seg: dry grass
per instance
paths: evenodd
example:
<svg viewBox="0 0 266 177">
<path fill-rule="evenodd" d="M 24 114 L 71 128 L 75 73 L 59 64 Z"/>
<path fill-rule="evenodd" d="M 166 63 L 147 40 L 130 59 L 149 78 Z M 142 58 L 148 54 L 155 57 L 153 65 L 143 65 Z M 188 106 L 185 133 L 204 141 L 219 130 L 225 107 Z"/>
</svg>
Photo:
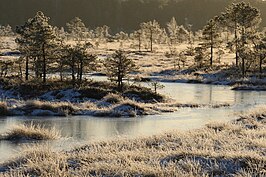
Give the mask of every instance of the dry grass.
<svg viewBox="0 0 266 177">
<path fill-rule="evenodd" d="M 121 103 L 124 99 L 121 95 L 110 93 L 104 97 L 103 100 L 103 101 L 113 104 Z"/>
<path fill-rule="evenodd" d="M 33 100 L 30 100 L 26 101 L 24 106 L 23 109 L 28 111 L 37 110 L 37 109 L 42 110 L 46 110 L 51 111 L 57 113 L 61 115 L 70 115 L 78 109 L 78 108 L 71 103 L 69 102 L 51 102 L 45 101 Z"/>
<path fill-rule="evenodd" d="M 29 124 L 31 125 L 25 125 L 21 124 L 23 125 L 17 125 L 4 134 L 0 136 L 2 138 L 0 138 L 1 140 L 16 141 L 24 141 L 31 140 L 29 141 L 40 140 L 54 140 L 60 138 L 60 133 L 54 128 L 48 129 L 44 127 L 37 125 Z"/>
<path fill-rule="evenodd" d="M 99 117 L 134 117 L 144 115 L 149 115 L 160 114 L 166 112 L 174 112 L 181 108 L 196 108 L 209 107 L 214 108 L 227 107 L 231 105 L 227 104 L 215 104 L 211 105 L 197 104 L 183 104 L 177 103 L 172 100 L 165 101 L 164 103 L 145 103 L 132 100 L 128 98 L 124 98 L 120 95 L 114 94 L 109 94 L 102 99 L 98 101 L 77 103 L 63 102 L 52 102 L 46 101 L 32 100 L 16 102 L 12 103 L 12 106 L 6 107 L 8 115 L 23 116 L 50 116 L 87 115 Z"/>
<path fill-rule="evenodd" d="M 134 101 L 129 99 L 125 99 L 120 96 L 111 94 L 102 100 L 104 101 L 97 105 L 92 103 L 82 105 L 88 108 L 88 110 L 84 110 L 86 115 L 86 111 L 90 115 L 92 115 L 98 117 L 134 117 L 142 115 L 147 115 L 154 114 L 154 113 L 149 107 L 150 104 L 147 104 Z M 158 111 L 157 114 L 159 113 Z"/>
<path fill-rule="evenodd" d="M 132 140 L 124 139 L 93 143 L 80 147 L 68 152 L 54 152 L 48 147 L 41 147 L 29 149 L 18 161 L 9 162 L 2 165 L 6 171 L 1 174 L 4 176 L 102 176 L 199 176 L 266 176 L 266 156 L 265 152 L 266 146 L 266 122 L 265 124 L 266 107 L 262 107 L 258 112 L 250 114 L 247 116 L 241 116 L 242 120 L 238 120 L 230 123 L 215 124 L 207 125 L 205 128 L 188 132 L 173 132 L 157 136 Z M 243 120 L 244 117 L 253 120 L 255 124 L 261 125 L 254 127 L 244 126 L 247 124 Z"/>
</svg>

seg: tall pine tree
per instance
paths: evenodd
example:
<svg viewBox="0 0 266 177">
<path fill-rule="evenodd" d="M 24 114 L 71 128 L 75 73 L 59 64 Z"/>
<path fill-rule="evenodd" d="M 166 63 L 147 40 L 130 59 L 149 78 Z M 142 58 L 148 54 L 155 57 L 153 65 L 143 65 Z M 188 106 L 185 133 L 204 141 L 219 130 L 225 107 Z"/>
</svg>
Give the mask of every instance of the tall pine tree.
<svg viewBox="0 0 266 177">
<path fill-rule="evenodd" d="M 16 40 L 16 41 L 19 45 L 19 47 L 22 52 L 26 58 L 26 79 L 28 79 L 28 76 L 29 58 L 33 58 L 35 66 L 35 71 L 36 75 L 41 75 L 44 84 L 46 82 L 48 61 L 50 56 L 53 52 L 52 52 L 57 44 L 56 41 L 56 36 L 54 32 L 53 28 L 49 23 L 49 17 L 48 17 L 43 14 L 44 13 L 39 11 L 33 18 L 28 19 L 28 21 L 22 26 L 18 27 L 16 31 L 19 35 L 19 36 Z"/>
<path fill-rule="evenodd" d="M 202 45 L 205 47 L 209 47 L 210 49 L 210 63 L 211 67 L 213 65 L 214 53 L 214 49 L 215 47 L 218 43 L 219 34 L 218 31 L 219 28 L 216 21 L 214 19 L 210 19 L 212 20 L 209 20 L 205 27 L 203 28 L 203 32 L 202 32 L 204 43 Z"/>
</svg>

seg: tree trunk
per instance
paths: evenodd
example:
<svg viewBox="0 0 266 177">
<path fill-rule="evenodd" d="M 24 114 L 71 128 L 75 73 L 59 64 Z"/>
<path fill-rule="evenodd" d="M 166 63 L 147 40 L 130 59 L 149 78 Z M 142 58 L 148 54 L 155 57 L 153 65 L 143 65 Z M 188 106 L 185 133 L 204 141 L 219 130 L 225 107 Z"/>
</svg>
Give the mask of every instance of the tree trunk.
<svg viewBox="0 0 266 177">
<path fill-rule="evenodd" d="M 241 46 L 242 50 L 244 50 L 245 44 L 245 29 L 246 28 L 242 27 L 241 32 L 242 33 L 241 40 Z M 245 69 L 246 71 L 245 64 L 245 57 L 242 53 L 242 74 L 244 78 L 245 76 Z"/>
<path fill-rule="evenodd" d="M 46 62 L 45 49 L 45 44 L 43 44 L 42 47 L 43 62 L 43 83 L 46 83 Z"/>
<path fill-rule="evenodd" d="M 150 30 L 150 51 L 153 52 L 153 32 L 154 31 Z"/>
<path fill-rule="evenodd" d="M 59 70 L 60 68 L 59 74 L 60 72 L 60 81 L 63 81 L 63 63 L 61 58 L 59 62 L 60 63 Z"/>
<path fill-rule="evenodd" d="M 210 66 L 212 66 L 213 62 L 213 32 L 211 28 L 211 53 L 210 62 Z"/>
<path fill-rule="evenodd" d="M 238 66 L 238 59 L 239 61 L 238 52 L 238 42 L 237 29 L 237 23 L 235 20 L 235 52 L 236 66 Z"/>
<path fill-rule="evenodd" d="M 140 32 L 138 37 L 139 41 L 139 52 L 141 52 L 141 34 Z"/>
<path fill-rule="evenodd" d="M 82 81 L 83 71 L 83 59 L 81 59 L 80 62 L 80 69 L 79 76 L 79 80 Z"/>
<path fill-rule="evenodd" d="M 262 68 L 263 62 L 263 61 L 265 58 L 265 54 L 260 54 L 259 57 L 260 57 L 259 60 L 259 66 L 260 78 L 262 78 L 263 70 L 263 66 Z"/>
<path fill-rule="evenodd" d="M 23 78 L 23 74 L 22 69 L 21 62 L 19 62 L 19 73 L 18 73 L 20 77 L 21 81 Z"/>
<path fill-rule="evenodd" d="M 245 60 L 243 56 L 242 59 L 242 76 L 245 77 Z"/>
<path fill-rule="evenodd" d="M 77 66 L 77 70 L 76 77 L 79 81 L 80 73 L 80 65 L 78 61 Z"/>
<path fill-rule="evenodd" d="M 213 64 L 213 43 L 211 46 L 211 53 L 210 62 L 210 66 L 214 65 Z"/>
<path fill-rule="evenodd" d="M 29 59 L 27 55 L 26 60 L 25 73 L 25 80 L 28 81 L 29 79 Z"/>
<path fill-rule="evenodd" d="M 74 67 L 73 64 L 71 68 L 72 72 L 72 82 L 75 82 L 75 74 Z"/>
</svg>

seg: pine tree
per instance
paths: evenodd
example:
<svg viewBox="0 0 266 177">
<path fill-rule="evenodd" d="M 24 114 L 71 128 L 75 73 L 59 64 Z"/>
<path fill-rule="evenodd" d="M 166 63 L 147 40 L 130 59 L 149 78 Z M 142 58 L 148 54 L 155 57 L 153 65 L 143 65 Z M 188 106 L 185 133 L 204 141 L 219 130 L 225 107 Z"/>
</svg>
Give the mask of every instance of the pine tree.
<svg viewBox="0 0 266 177">
<path fill-rule="evenodd" d="M 262 66 L 266 57 L 266 37 L 265 33 L 261 32 L 261 33 L 254 34 L 251 39 L 254 47 L 253 47 L 257 57 L 258 57 L 259 65 L 259 71 L 261 75 L 263 70 Z"/>
<path fill-rule="evenodd" d="M 197 65 L 197 67 L 201 68 L 202 67 L 205 65 L 206 61 L 206 48 L 204 47 L 196 47 L 195 50 L 196 56 L 195 54 L 194 60 Z"/>
<path fill-rule="evenodd" d="M 110 28 L 109 26 L 105 25 L 101 26 L 103 27 L 97 27 L 95 30 L 95 37 L 98 38 L 99 41 L 103 41 L 106 42 L 106 41 L 110 36 L 109 32 Z"/>
<path fill-rule="evenodd" d="M 178 36 L 177 36 L 180 43 L 184 42 L 185 40 L 190 39 L 190 33 L 182 24 L 180 27 L 179 25 L 178 32 Z"/>
<path fill-rule="evenodd" d="M 75 40 L 80 41 L 81 41 L 81 39 L 85 37 L 87 32 L 88 32 L 88 30 L 85 25 L 80 18 L 76 17 L 75 18 L 70 21 L 70 22 L 66 24 L 68 32 L 69 32 L 72 37 L 74 37 Z"/>
<path fill-rule="evenodd" d="M 235 45 L 236 65 L 237 67 L 239 63 L 239 56 L 240 48 L 243 48 L 244 46 L 245 41 L 246 37 L 246 32 L 259 26 L 261 19 L 259 10 L 253 7 L 248 3 L 244 2 L 239 2 L 241 3 L 234 3 L 227 8 L 225 13 L 222 13 L 219 18 L 219 22 L 229 28 L 233 29 L 235 37 L 234 41 Z M 244 76 L 245 66 L 245 62 L 243 56 L 245 55 L 242 55 L 242 73 Z M 243 49 L 240 50 L 244 51 Z"/>
<path fill-rule="evenodd" d="M 66 45 L 63 46 L 61 50 L 62 50 L 62 54 L 61 59 L 59 64 L 62 72 L 65 67 L 65 66 L 71 70 L 72 83 L 75 84 L 77 79 L 81 84 L 81 82 L 85 71 L 86 72 L 88 70 L 94 70 L 96 65 L 96 56 L 92 54 L 89 54 L 86 50 L 88 45 L 79 43 L 74 46 Z"/>
<path fill-rule="evenodd" d="M 22 26 L 17 28 L 16 32 L 20 35 L 15 41 L 19 44 L 19 48 L 26 58 L 26 79 L 28 79 L 28 75 L 29 59 L 30 58 L 34 59 L 35 65 L 36 75 L 37 75 L 41 74 L 43 79 L 44 84 L 46 82 L 47 68 L 49 56 L 52 54 L 53 48 L 54 50 L 57 43 L 56 42 L 56 36 L 54 32 L 53 28 L 49 23 L 49 17 L 46 17 L 43 13 L 39 11 L 33 18 L 28 19 L 28 21 Z"/>
<path fill-rule="evenodd" d="M 213 62 L 214 48 L 217 44 L 220 41 L 216 40 L 220 37 L 219 36 L 218 30 L 219 28 L 216 21 L 214 19 L 210 19 L 212 20 L 209 20 L 205 27 L 203 28 L 203 32 L 202 32 L 204 43 L 202 45 L 205 47 L 209 47 L 210 49 L 210 66 L 212 66 Z"/>
<path fill-rule="evenodd" d="M 138 51 L 141 52 L 141 48 L 142 44 L 143 33 L 141 29 L 138 30 L 133 32 L 135 33 L 132 34 L 133 40 L 136 40 L 137 38 L 138 44 Z"/>
<path fill-rule="evenodd" d="M 163 89 L 165 86 L 158 81 L 152 81 L 147 84 L 151 85 L 149 86 L 153 88 L 151 89 L 153 89 L 155 94 L 157 94 L 157 90 L 159 89 Z"/>
<path fill-rule="evenodd" d="M 117 84 L 118 90 L 122 92 L 123 90 L 123 81 L 127 76 L 128 78 L 129 73 L 135 71 L 136 69 L 136 67 L 134 61 L 126 56 L 125 52 L 121 50 L 117 50 L 112 56 L 105 61 L 104 65 L 106 69 L 106 73 L 108 77 L 109 77 L 111 81 L 115 81 Z"/>
<path fill-rule="evenodd" d="M 29 80 L 29 65 L 30 59 L 34 58 L 35 57 L 34 46 L 33 42 L 31 38 L 30 28 L 32 28 L 32 24 L 30 20 L 28 20 L 23 26 L 19 27 L 16 28 L 17 35 L 18 34 L 19 34 L 19 38 L 18 36 L 15 41 L 18 45 L 20 51 L 22 55 L 21 59 L 25 59 L 25 80 Z"/>
<path fill-rule="evenodd" d="M 86 44 L 80 45 L 82 44 L 77 44 L 74 48 L 74 57 L 76 57 L 77 64 L 78 68 L 77 72 L 77 76 L 80 82 L 82 81 L 83 75 L 86 70 L 86 69 L 93 70 L 94 70 L 96 65 L 95 66 L 96 56 L 92 54 L 88 54 L 86 50 L 87 49 L 87 45 Z"/>
<path fill-rule="evenodd" d="M 142 30 L 146 35 L 147 36 L 148 36 L 150 43 L 150 51 L 153 52 L 153 42 L 157 34 L 158 35 L 161 31 L 161 29 L 159 23 L 155 20 L 151 21 L 142 23 L 141 24 L 140 26 Z"/>
<path fill-rule="evenodd" d="M 175 44 L 177 40 L 178 36 L 178 32 L 179 28 L 177 24 L 176 20 L 173 16 L 172 19 L 171 18 L 170 22 L 167 23 L 167 28 L 169 35 L 170 39 L 170 43 L 173 44 Z"/>
</svg>

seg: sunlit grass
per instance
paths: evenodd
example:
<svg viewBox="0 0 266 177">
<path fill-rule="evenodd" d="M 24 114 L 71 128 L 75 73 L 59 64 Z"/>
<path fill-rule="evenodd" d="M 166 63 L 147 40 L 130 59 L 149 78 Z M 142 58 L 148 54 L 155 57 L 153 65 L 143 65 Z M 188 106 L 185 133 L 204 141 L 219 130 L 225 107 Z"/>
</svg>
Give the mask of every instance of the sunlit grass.
<svg viewBox="0 0 266 177">
<path fill-rule="evenodd" d="M 14 126 L 9 130 L 5 133 L 0 136 L 1 141 L 2 140 L 15 141 L 40 140 L 54 140 L 60 138 L 60 132 L 54 128 L 52 128 L 48 129 L 39 125 L 32 125 L 34 124 L 26 125 L 22 124 L 20 125 L 16 125 Z"/>
<path fill-rule="evenodd" d="M 69 102 L 53 102 L 45 101 L 33 100 L 29 100 L 27 101 L 26 101 L 23 107 L 23 109 L 28 111 L 31 110 L 37 110 L 35 109 L 46 110 L 51 111 L 57 113 L 61 115 L 68 115 L 72 113 L 78 109 L 78 108 L 71 103 Z"/>
</svg>

